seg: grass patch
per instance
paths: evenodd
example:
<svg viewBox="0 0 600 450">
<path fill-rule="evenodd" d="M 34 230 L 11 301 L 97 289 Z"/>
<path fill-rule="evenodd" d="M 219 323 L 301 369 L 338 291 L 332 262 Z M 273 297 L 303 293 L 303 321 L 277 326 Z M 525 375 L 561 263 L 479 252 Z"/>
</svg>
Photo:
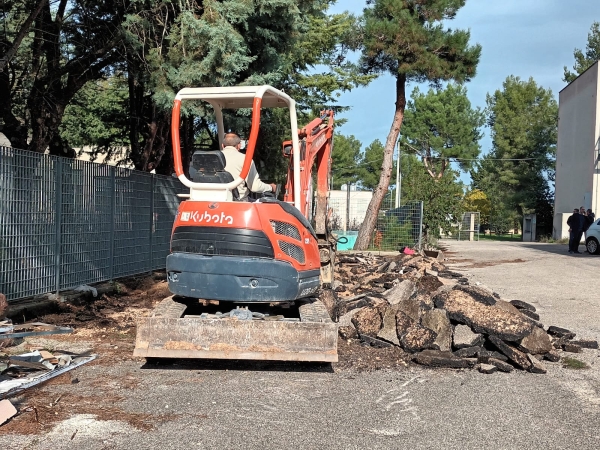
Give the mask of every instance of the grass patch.
<svg viewBox="0 0 600 450">
<path fill-rule="evenodd" d="M 562 359 L 563 367 L 566 368 L 578 370 L 587 369 L 591 368 L 588 364 L 582 361 L 575 358 L 569 357 L 563 357 Z"/>
<path fill-rule="evenodd" d="M 519 234 L 507 234 L 503 235 L 493 234 L 489 234 L 489 235 L 481 233 L 479 236 L 480 241 L 481 240 L 494 241 L 521 241 L 523 237 Z"/>
</svg>

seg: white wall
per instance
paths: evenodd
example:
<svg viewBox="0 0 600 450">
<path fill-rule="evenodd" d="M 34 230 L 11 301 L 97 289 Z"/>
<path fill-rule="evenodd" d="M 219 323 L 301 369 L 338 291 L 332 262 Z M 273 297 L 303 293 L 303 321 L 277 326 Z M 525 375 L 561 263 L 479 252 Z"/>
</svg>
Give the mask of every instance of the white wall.
<svg viewBox="0 0 600 450">
<path fill-rule="evenodd" d="M 364 220 L 369 203 L 373 195 L 371 191 L 354 191 L 350 190 L 350 209 L 349 214 L 350 222 L 350 226 L 360 225 Z M 341 229 L 344 229 L 346 224 L 347 194 L 346 190 L 333 190 L 329 192 L 329 207 L 333 209 L 334 222 L 337 217 L 337 221 L 341 224 Z"/>
<path fill-rule="evenodd" d="M 574 208 L 582 206 L 586 208 L 591 208 L 598 214 L 600 203 L 600 199 L 598 191 L 598 153 L 596 145 L 598 138 L 598 97 L 600 93 L 599 79 L 599 66 L 597 62 L 559 93 L 559 117 L 556 165 L 556 175 L 554 233 L 555 238 L 568 237 L 568 230 L 565 226 L 564 214 L 569 215 Z"/>
</svg>

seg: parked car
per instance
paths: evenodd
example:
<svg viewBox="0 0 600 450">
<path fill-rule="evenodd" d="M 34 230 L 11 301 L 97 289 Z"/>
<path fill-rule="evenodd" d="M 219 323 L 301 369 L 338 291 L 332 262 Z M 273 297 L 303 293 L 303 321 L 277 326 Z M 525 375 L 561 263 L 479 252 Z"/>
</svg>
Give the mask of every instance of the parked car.
<svg viewBox="0 0 600 450">
<path fill-rule="evenodd" d="M 600 254 L 600 220 L 598 220 L 590 226 L 586 233 L 587 236 L 586 241 L 586 247 L 587 251 L 591 254 Z"/>
</svg>

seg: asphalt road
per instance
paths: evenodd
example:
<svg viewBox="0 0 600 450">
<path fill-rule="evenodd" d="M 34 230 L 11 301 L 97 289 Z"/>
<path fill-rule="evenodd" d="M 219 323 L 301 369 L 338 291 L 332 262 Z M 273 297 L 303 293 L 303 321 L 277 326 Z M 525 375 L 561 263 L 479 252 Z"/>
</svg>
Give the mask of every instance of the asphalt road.
<svg viewBox="0 0 600 450">
<path fill-rule="evenodd" d="M 115 394 L 124 398 L 118 406 L 125 412 L 148 414 L 155 418 L 155 430 L 143 431 L 131 426 L 118 415 L 98 420 L 92 415 L 78 415 L 59 423 L 44 436 L 18 435 L 0 436 L 0 448 L 79 449 L 111 448 L 144 449 L 222 448 L 233 449 L 297 448 L 364 449 L 378 448 L 449 449 L 600 449 L 600 352 L 588 349 L 579 358 L 592 365 L 590 370 L 576 371 L 562 368 L 560 363 L 548 364 L 548 375 L 519 372 L 484 375 L 474 371 L 430 370 L 414 367 L 398 372 L 355 373 L 346 371 L 334 373 L 326 367 L 239 364 L 215 368 L 199 362 L 148 368 L 138 361 L 85 366 L 77 370 L 78 384 L 47 386 L 58 394 L 75 389 L 85 394 Z M 583 337 L 600 339 L 600 301 L 596 293 L 600 266 L 600 257 L 565 255 L 566 246 L 481 242 L 448 243 L 453 266 L 466 273 L 473 283 L 482 283 L 509 299 L 517 298 L 529 301 L 538 307 L 542 322 L 570 328 Z M 136 379 L 135 385 L 125 386 L 125 379 Z M 97 379 L 104 379 L 104 387 L 99 391 Z"/>
</svg>

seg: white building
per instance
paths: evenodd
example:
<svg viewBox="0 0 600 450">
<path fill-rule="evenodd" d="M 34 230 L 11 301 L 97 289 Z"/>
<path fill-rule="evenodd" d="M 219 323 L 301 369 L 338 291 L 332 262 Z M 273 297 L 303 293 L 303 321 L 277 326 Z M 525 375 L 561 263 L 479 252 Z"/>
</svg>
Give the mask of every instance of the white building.
<svg viewBox="0 0 600 450">
<path fill-rule="evenodd" d="M 371 191 L 362 191 L 350 190 L 349 217 L 349 228 L 352 230 L 357 230 L 364 220 L 368 206 L 373 194 Z M 329 207 L 333 209 L 332 219 L 333 225 L 336 230 L 340 230 L 347 231 L 346 225 L 347 223 L 347 190 L 333 190 L 329 192 Z"/>
<path fill-rule="evenodd" d="M 590 208 L 599 216 L 600 210 L 599 176 L 600 172 L 599 158 L 600 154 L 600 101 L 599 63 L 597 62 L 566 87 L 559 94 L 559 118 L 556 163 L 556 178 L 553 232 L 554 239 L 568 237 L 567 219 L 572 213 L 573 209 L 582 206 Z"/>
</svg>

